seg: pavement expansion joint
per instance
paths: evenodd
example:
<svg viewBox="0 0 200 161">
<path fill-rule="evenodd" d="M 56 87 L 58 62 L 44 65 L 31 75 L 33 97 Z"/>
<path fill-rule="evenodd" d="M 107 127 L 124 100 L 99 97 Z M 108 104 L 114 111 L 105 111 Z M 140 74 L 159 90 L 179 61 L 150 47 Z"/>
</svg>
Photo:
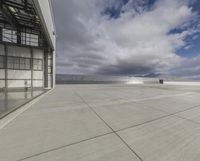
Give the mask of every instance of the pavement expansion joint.
<svg viewBox="0 0 200 161">
<path fill-rule="evenodd" d="M 77 93 L 76 92 L 77 96 L 79 96 L 84 103 L 94 112 L 96 116 L 104 122 L 106 126 L 108 126 L 117 137 L 127 146 L 125 147 L 129 147 L 128 148 L 133 154 L 137 156 L 140 161 L 144 161 L 143 160 L 137 153 L 138 152 L 136 152 L 128 145 L 129 144 L 125 142 L 117 133 L 102 117 L 99 116 L 101 115 L 98 115 L 98 114 L 85 100 Z"/>
<path fill-rule="evenodd" d="M 106 135 L 113 134 L 113 132 L 110 132 L 108 133 L 96 136 L 91 138 L 85 139 L 80 141 L 65 145 L 51 149 L 44 151 L 40 153 L 39 153 L 26 157 L 23 158 L 16 161 L 23 161 L 27 159 L 36 157 L 44 154 L 59 150 L 64 148 L 78 144 L 83 142 L 95 139 Z"/>
</svg>

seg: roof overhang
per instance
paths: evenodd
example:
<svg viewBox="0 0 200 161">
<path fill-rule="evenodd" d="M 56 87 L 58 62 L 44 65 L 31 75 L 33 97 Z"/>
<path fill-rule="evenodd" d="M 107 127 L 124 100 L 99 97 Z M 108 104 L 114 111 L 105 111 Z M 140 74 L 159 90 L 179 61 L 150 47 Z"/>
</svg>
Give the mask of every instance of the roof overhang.
<svg viewBox="0 0 200 161">
<path fill-rule="evenodd" d="M 56 46 L 56 33 L 55 28 L 53 15 L 52 10 L 51 1 L 49 0 L 34 0 L 33 2 L 40 18 L 41 22 L 45 32 L 50 45 L 51 45 L 51 49 L 54 50 L 55 50 Z"/>
</svg>

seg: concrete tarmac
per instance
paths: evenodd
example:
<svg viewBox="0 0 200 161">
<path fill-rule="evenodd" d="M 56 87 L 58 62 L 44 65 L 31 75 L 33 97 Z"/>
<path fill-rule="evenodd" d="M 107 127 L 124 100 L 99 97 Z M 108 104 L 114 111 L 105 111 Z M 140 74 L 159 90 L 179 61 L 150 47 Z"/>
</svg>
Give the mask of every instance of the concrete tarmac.
<svg viewBox="0 0 200 161">
<path fill-rule="evenodd" d="M 194 86 L 150 85 L 138 85 L 108 84 L 106 85 L 59 85 L 53 90 L 43 97 L 29 108 L 0 129 L 0 161 L 199 161 L 200 157 L 200 87 Z"/>
</svg>

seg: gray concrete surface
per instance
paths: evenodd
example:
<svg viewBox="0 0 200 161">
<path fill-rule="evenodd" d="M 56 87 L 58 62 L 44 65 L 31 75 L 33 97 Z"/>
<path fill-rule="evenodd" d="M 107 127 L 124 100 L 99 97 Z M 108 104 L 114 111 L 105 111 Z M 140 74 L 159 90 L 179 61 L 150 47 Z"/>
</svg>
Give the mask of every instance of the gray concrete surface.
<svg viewBox="0 0 200 161">
<path fill-rule="evenodd" d="M 0 161 L 96 161 L 199 161 L 200 155 L 200 87 L 175 86 L 161 85 L 130 85 L 111 84 L 107 85 L 60 85 L 4 127 L 0 129 Z"/>
</svg>

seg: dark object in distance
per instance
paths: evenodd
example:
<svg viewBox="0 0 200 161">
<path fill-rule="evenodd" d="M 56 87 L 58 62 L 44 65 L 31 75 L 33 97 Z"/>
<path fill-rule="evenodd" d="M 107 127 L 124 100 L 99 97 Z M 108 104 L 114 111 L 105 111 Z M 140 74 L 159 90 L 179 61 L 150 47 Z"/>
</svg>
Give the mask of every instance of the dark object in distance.
<svg viewBox="0 0 200 161">
<path fill-rule="evenodd" d="M 164 80 L 162 79 L 160 79 L 159 82 L 159 84 L 164 84 Z"/>
</svg>

